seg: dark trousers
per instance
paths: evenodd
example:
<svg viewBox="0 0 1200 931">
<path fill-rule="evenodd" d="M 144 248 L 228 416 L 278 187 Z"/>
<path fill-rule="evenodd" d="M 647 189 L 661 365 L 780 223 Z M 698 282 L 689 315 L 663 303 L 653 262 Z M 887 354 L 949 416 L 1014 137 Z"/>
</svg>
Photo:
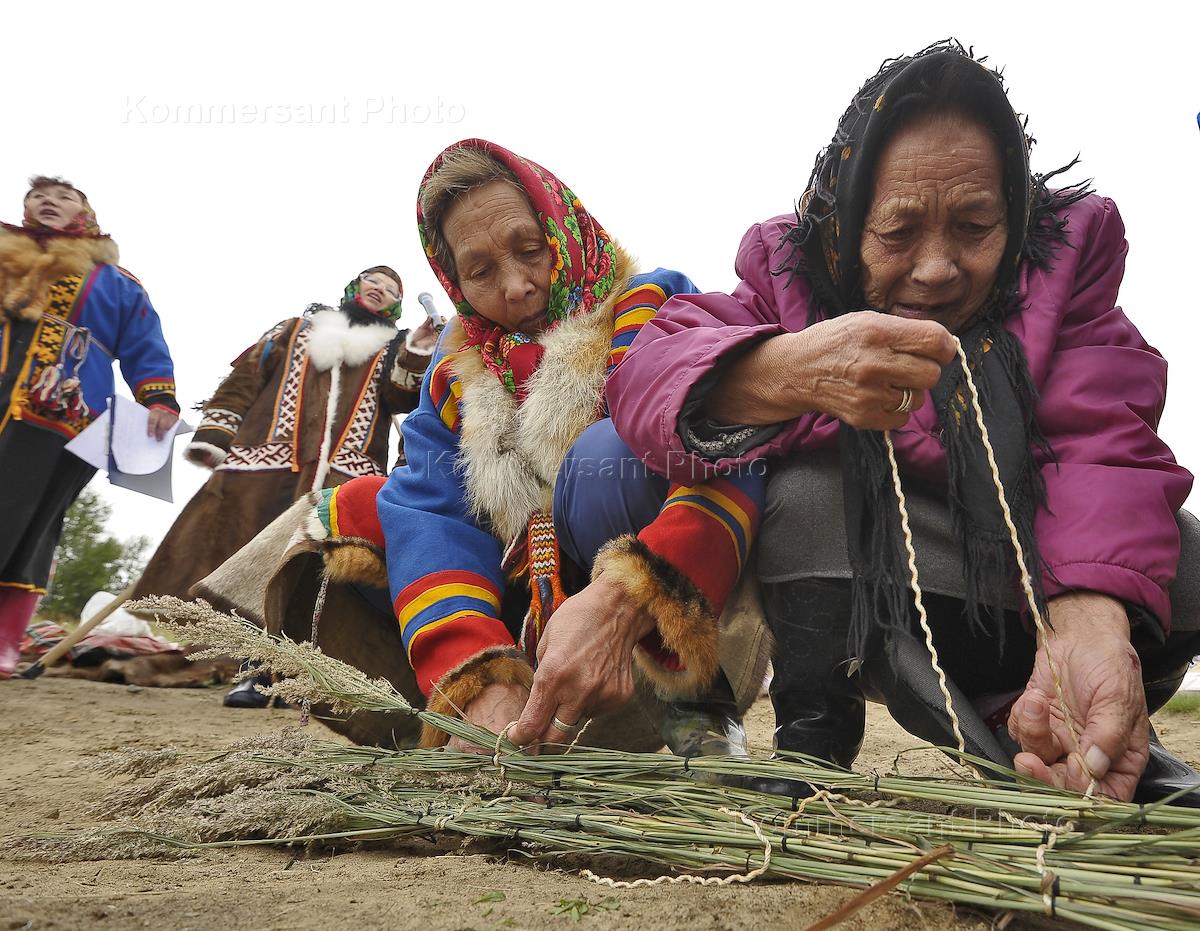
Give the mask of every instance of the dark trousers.
<svg viewBox="0 0 1200 931">
<path fill-rule="evenodd" d="M 835 671 L 848 668 L 849 575 L 843 508 L 841 466 L 835 451 L 787 460 L 775 468 L 768 488 L 759 559 L 768 622 L 776 639 L 776 673 L 783 678 L 771 688 L 778 719 L 816 720 L 808 706 L 820 708 L 828 721 L 837 719 L 834 695 L 849 685 L 856 693 L 886 702 L 895 717 L 911 732 L 934 743 L 947 743 L 943 701 L 914 611 L 906 631 L 876 635 L 853 682 Z M 991 714 L 995 701 L 980 701 L 1023 691 L 1031 672 L 1036 648 L 1035 634 L 1013 610 L 989 621 L 990 632 L 970 627 L 964 615 L 961 559 L 942 491 L 913 484 L 906 489 L 925 603 L 940 661 L 957 696 Z M 1200 651 L 1200 582 L 1197 571 L 1200 553 L 1200 523 L 1184 511 L 1179 516 L 1182 545 L 1179 575 L 1171 593 L 1174 612 L 1173 632 L 1165 636 L 1155 620 L 1139 608 L 1130 609 L 1132 642 L 1141 660 L 1148 705 L 1153 712 L 1178 689 L 1191 658 Z M 975 751 L 999 760 L 1000 752 L 982 720 L 977 720 Z M 797 612 L 822 618 L 819 629 Z M 856 746 L 852 734 L 845 747 Z"/>
<path fill-rule="evenodd" d="M 0 500 L 0 585 L 39 589 L 45 587 L 66 512 L 95 473 L 95 469 L 65 449 L 66 439 L 58 434 L 11 420 L 0 432 L 0 473 L 3 477 L 3 491 Z"/>
<path fill-rule="evenodd" d="M 552 513 L 561 554 L 585 574 L 589 573 L 596 556 L 605 543 L 624 534 L 636 533 L 652 521 L 661 509 L 669 487 L 667 480 L 647 469 L 617 435 L 610 418 L 593 423 L 583 432 L 569 451 L 561 467 L 555 485 Z M 377 595 L 364 587 L 356 586 L 366 598 L 387 614 L 393 609 L 385 591 Z M 523 607 L 516 615 L 524 615 Z"/>
<path fill-rule="evenodd" d="M 583 432 L 569 451 L 560 469 L 555 486 L 553 509 L 554 524 L 561 552 L 581 569 L 589 572 L 599 550 L 609 541 L 625 534 L 635 534 L 654 520 L 666 499 L 669 484 L 666 479 L 650 471 L 618 436 L 609 418 L 593 424 Z"/>
</svg>

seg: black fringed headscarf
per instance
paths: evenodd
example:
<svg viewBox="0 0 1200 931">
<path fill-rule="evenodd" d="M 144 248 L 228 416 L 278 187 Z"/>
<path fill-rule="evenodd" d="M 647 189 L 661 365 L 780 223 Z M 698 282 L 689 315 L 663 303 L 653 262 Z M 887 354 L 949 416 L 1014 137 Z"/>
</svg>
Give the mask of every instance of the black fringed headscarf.
<svg viewBox="0 0 1200 931">
<path fill-rule="evenodd" d="M 1002 78 L 954 40 L 945 40 L 910 56 L 890 60 L 862 87 L 842 117 L 831 144 L 818 155 L 809 186 L 797 210 L 797 223 L 783 238 L 792 250 L 776 272 L 802 275 L 813 287 L 809 323 L 868 308 L 863 294 L 860 253 L 863 227 L 873 194 L 875 164 L 887 138 L 914 116 L 940 110 L 960 111 L 984 124 L 997 140 L 1003 162 L 1008 238 L 994 286 L 977 315 L 958 333 L 973 372 L 1009 504 L 1040 605 L 1044 607 L 1040 557 L 1033 531 L 1036 510 L 1045 504 L 1045 488 L 1034 457 L 1034 447 L 1051 454 L 1035 418 L 1037 395 L 1020 342 L 1002 324 L 1023 309 L 1018 292 L 1018 274 L 1022 261 L 1044 269 L 1066 236 L 1057 212 L 1090 193 L 1086 185 L 1051 192 L 1045 183 L 1071 165 L 1045 176 L 1031 175 L 1025 123 L 1009 104 Z M 985 624 L 984 615 L 999 617 L 1016 577 L 1015 560 L 958 358 L 947 366 L 931 394 L 941 423 L 949 478 L 949 505 L 953 528 L 963 552 L 967 615 L 972 626 L 1002 635 L 1003 623 Z M 911 600 L 898 511 L 882 432 L 852 429 L 843 422 L 840 435 L 848 548 L 853 580 L 851 648 L 862 657 L 874 632 L 883 627 L 909 625 Z"/>
</svg>

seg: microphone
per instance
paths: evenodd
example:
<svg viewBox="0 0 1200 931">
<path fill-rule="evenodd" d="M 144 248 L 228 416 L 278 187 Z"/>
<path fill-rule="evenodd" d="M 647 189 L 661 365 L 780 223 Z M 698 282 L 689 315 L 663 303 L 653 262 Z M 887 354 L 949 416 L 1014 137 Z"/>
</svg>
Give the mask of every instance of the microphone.
<svg viewBox="0 0 1200 931">
<path fill-rule="evenodd" d="M 438 332 L 442 330 L 448 322 L 437 309 L 434 305 L 432 295 L 427 292 L 421 292 L 418 296 L 418 301 L 422 306 Z"/>
</svg>

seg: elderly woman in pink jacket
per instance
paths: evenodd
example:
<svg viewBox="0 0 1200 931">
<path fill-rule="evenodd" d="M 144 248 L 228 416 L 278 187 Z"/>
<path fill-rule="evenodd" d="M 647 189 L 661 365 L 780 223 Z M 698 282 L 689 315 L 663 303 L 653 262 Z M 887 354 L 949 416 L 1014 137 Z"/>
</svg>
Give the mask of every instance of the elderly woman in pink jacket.
<svg viewBox="0 0 1200 931">
<path fill-rule="evenodd" d="M 1154 798 L 1200 779 L 1158 745 L 1147 716 L 1176 690 L 1199 643 L 1193 586 L 1174 585 L 1182 539 L 1195 538 L 1195 520 L 1180 510 L 1193 481 L 1155 432 L 1165 399 L 1166 364 L 1115 304 L 1128 246 L 1114 202 L 1077 187 L 1055 190 L 1029 169 L 1029 141 L 999 78 L 952 41 L 889 62 L 859 91 L 817 164 L 798 210 L 751 227 L 735 263 L 742 282 L 732 294 L 676 295 L 644 329 L 606 388 L 617 430 L 658 471 L 710 474 L 763 457 L 772 462 L 758 562 L 768 620 L 777 642 L 773 687 L 777 747 L 850 765 L 864 740 L 864 695 L 886 702 L 894 717 L 913 733 L 945 747 L 957 741 L 917 623 L 884 433 L 890 431 L 907 497 L 927 610 L 967 749 L 1044 782 L 1126 798 Z M 1038 602 L 1053 634 L 1041 639 L 1017 600 L 1017 567 L 953 339 L 958 336 L 969 360 Z M 1075 728 L 1068 728 L 1047 656 L 1052 653 Z"/>
</svg>

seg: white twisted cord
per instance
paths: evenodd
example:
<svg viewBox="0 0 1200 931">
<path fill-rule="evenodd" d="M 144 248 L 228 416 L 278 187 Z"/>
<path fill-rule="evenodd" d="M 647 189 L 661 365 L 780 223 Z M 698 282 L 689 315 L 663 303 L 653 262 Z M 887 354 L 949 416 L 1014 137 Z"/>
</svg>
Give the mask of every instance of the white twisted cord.
<svg viewBox="0 0 1200 931">
<path fill-rule="evenodd" d="M 1064 834 L 1074 832 L 1076 827 L 1075 821 L 1069 821 L 1062 825 L 1056 825 L 1037 821 L 1033 819 L 1024 819 L 1016 817 L 1004 810 L 997 810 L 1000 816 L 1012 825 L 1033 831 L 1039 831 L 1049 834 Z"/>
<path fill-rule="evenodd" d="M 563 755 L 569 754 L 579 743 L 584 734 L 592 722 L 590 718 L 584 722 L 584 723 L 565 750 Z"/>
<path fill-rule="evenodd" d="M 1033 591 L 1031 578 L 1026 563 L 1023 549 L 1013 520 L 990 441 L 977 390 L 965 351 L 958 338 L 953 336 L 964 375 L 976 421 L 987 456 L 1003 517 L 1010 534 L 1020 575 L 1022 589 L 1039 635 L 1046 648 L 1046 657 L 1057 698 L 1064 716 L 1069 735 L 1082 765 L 1087 769 L 1075 725 L 1074 718 L 1066 698 L 1058 666 L 1049 647 L 1050 636 Z M 1096 779 L 1092 777 L 1086 794 L 1089 798 L 1096 790 Z"/>
<path fill-rule="evenodd" d="M 827 808 L 831 814 L 835 813 L 830 802 L 838 802 L 851 807 L 856 807 L 864 809 L 872 809 L 884 807 L 888 808 L 897 806 L 899 799 L 881 799 L 869 802 L 859 800 L 824 789 L 819 789 L 816 793 L 801 800 L 795 811 L 788 816 L 782 827 L 786 830 L 791 829 L 798 820 L 804 815 L 809 804 L 820 802 L 825 802 Z"/>
<path fill-rule="evenodd" d="M 763 861 L 760 866 L 745 873 L 724 877 L 701 877 L 689 874 L 675 876 L 665 875 L 652 879 L 638 879 L 633 881 L 615 880 L 609 877 L 600 876 L 587 869 L 581 871 L 580 876 L 598 885 L 616 889 L 629 889 L 666 884 L 670 885 L 683 884 L 691 884 L 705 886 L 726 886 L 736 883 L 749 883 L 766 873 L 769 868 L 771 857 L 771 845 L 756 822 L 739 812 L 722 807 L 718 809 L 721 813 L 738 818 L 753 830 L 757 838 L 764 846 Z"/>
<path fill-rule="evenodd" d="M 1041 878 L 1040 889 L 1042 897 L 1044 912 L 1047 916 L 1055 917 L 1054 895 L 1054 887 L 1058 876 L 1051 870 L 1046 867 L 1045 860 L 1046 853 L 1054 848 L 1056 842 L 1061 832 L 1053 831 L 1048 834 L 1047 841 L 1038 846 L 1035 860 L 1037 869 Z"/>
<path fill-rule="evenodd" d="M 890 431 L 884 431 L 884 438 L 890 464 L 894 489 L 897 499 L 905 548 L 907 552 L 910 581 L 920 625 L 925 635 L 925 641 L 951 723 L 958 750 L 965 755 L 966 749 L 958 716 L 955 712 L 945 673 L 941 665 L 926 612 L 916 564 L 916 557 L 906 504 L 906 499 L 902 486 Z"/>
<path fill-rule="evenodd" d="M 518 720 L 513 720 L 508 723 L 499 733 L 496 740 L 492 762 L 498 771 L 498 778 L 507 780 L 505 769 L 501 759 L 502 747 L 502 743 L 506 740 L 509 730 L 518 723 Z"/>
</svg>

